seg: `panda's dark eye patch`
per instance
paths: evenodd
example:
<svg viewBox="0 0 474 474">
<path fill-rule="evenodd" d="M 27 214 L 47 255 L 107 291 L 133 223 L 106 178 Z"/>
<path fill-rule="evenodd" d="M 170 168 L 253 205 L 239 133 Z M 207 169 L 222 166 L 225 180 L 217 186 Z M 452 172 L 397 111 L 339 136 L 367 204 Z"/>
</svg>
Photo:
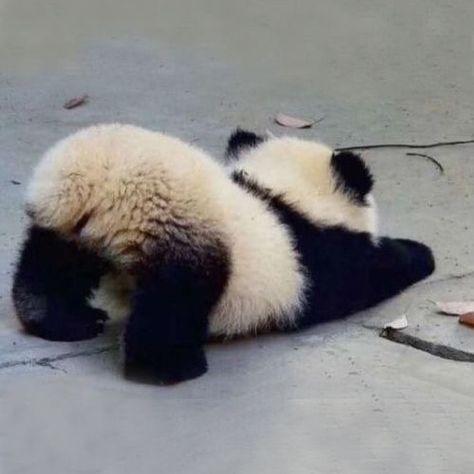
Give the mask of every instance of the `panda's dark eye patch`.
<svg viewBox="0 0 474 474">
<path fill-rule="evenodd" d="M 365 196 L 373 189 L 374 180 L 369 168 L 358 154 L 348 151 L 333 154 L 331 161 L 331 166 L 336 182 L 336 189 L 341 190 L 350 196 L 357 203 L 361 205 L 365 205 Z"/>
<path fill-rule="evenodd" d="M 238 158 L 241 152 L 257 146 L 263 142 L 264 138 L 252 132 L 244 130 L 237 128 L 231 135 L 228 140 L 226 151 L 226 156 L 230 158 Z"/>
</svg>

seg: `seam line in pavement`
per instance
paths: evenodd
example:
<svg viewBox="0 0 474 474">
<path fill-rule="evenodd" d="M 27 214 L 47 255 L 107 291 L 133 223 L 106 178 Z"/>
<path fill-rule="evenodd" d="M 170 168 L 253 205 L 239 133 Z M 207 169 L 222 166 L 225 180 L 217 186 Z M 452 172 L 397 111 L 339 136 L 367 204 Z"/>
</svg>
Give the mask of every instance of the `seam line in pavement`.
<svg viewBox="0 0 474 474">
<path fill-rule="evenodd" d="M 52 364 L 56 362 L 79 357 L 96 355 L 114 350 L 118 348 L 118 344 L 114 344 L 103 347 L 94 348 L 76 352 L 70 352 L 48 357 L 36 358 L 8 361 L 0 364 L 0 370 L 18 366 L 28 366 L 26 365 L 45 367 L 56 369 Z"/>
</svg>

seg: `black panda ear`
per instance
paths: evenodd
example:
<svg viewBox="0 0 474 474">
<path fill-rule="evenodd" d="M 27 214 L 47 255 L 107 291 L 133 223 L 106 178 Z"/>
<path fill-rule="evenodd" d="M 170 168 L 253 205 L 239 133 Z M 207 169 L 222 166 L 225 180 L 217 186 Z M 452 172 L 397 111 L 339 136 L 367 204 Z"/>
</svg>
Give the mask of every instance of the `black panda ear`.
<svg viewBox="0 0 474 474">
<path fill-rule="evenodd" d="M 359 155 L 350 151 L 342 151 L 344 152 L 334 153 L 331 160 L 331 167 L 336 180 L 336 184 L 337 188 L 342 189 L 348 194 L 359 204 L 365 204 L 365 196 L 373 189 L 374 180 L 369 168 Z"/>
<path fill-rule="evenodd" d="M 233 158 L 238 158 L 241 152 L 246 150 L 257 146 L 264 141 L 264 138 L 252 132 L 244 130 L 237 128 L 231 135 L 228 140 L 226 151 L 226 156 Z"/>
</svg>

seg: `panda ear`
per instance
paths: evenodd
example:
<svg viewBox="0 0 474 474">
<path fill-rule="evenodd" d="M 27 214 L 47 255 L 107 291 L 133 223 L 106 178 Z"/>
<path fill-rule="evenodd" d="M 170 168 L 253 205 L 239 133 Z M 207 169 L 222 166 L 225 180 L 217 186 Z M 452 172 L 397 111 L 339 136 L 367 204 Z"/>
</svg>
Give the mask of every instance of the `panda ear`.
<svg viewBox="0 0 474 474">
<path fill-rule="evenodd" d="M 365 203 L 365 196 L 373 189 L 374 180 L 369 168 L 359 155 L 350 151 L 342 151 L 344 152 L 334 153 L 331 160 L 331 166 L 333 174 L 336 179 L 336 188 L 343 190 L 357 202 L 361 204 Z"/>
<path fill-rule="evenodd" d="M 252 132 L 244 130 L 237 128 L 231 135 L 228 140 L 226 151 L 226 156 L 230 158 L 238 158 L 240 154 L 244 151 L 257 146 L 264 141 L 264 138 Z"/>
</svg>

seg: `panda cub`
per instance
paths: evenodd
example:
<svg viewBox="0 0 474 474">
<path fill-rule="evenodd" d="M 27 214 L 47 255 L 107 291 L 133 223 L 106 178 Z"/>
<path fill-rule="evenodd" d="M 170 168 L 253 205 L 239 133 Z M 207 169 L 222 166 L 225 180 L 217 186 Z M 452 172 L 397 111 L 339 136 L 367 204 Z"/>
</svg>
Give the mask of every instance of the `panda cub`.
<svg viewBox="0 0 474 474">
<path fill-rule="evenodd" d="M 77 340 L 91 338 L 102 332 L 107 313 L 120 313 L 127 317 L 123 340 L 126 370 L 150 369 L 160 383 L 172 383 L 196 377 L 208 370 L 203 347 L 209 337 L 231 337 L 273 330 L 289 331 L 345 316 L 376 304 L 431 274 L 435 266 L 429 247 L 415 241 L 377 236 L 377 215 L 372 192 L 373 178 L 360 156 L 349 152 L 337 153 L 319 143 L 289 137 L 266 139 L 238 129 L 228 141 L 229 164 L 224 167 L 200 150 L 170 136 L 129 125 L 112 124 L 87 128 L 61 141 L 48 151 L 36 167 L 27 191 L 26 211 L 32 222 L 20 255 L 13 284 L 13 299 L 18 317 L 28 332 L 50 340 Z"/>
</svg>

